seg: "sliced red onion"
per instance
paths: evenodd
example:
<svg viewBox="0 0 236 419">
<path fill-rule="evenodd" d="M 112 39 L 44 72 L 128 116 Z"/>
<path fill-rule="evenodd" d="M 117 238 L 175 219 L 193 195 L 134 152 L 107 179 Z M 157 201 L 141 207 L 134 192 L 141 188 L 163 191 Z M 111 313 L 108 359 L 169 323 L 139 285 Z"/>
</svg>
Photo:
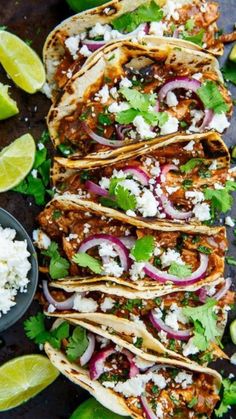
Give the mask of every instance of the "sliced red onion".
<svg viewBox="0 0 236 419">
<path fill-rule="evenodd" d="M 196 295 L 198 296 L 200 302 L 205 303 L 205 302 L 207 298 L 207 292 L 206 288 L 200 288 L 200 289 L 196 291 Z"/>
<path fill-rule="evenodd" d="M 122 141 L 124 140 L 127 133 L 131 130 L 133 125 L 131 124 L 129 125 L 115 125 L 116 132 L 118 139 Z"/>
<path fill-rule="evenodd" d="M 129 362 L 130 366 L 129 376 L 130 378 L 135 377 L 138 373 L 139 375 L 139 369 L 136 365 L 134 361 L 135 356 L 127 350 L 125 349 L 123 349 L 122 352 L 122 354 L 126 355 L 127 358 Z"/>
<path fill-rule="evenodd" d="M 218 301 L 227 293 L 230 288 L 232 284 L 232 282 L 231 278 L 226 278 L 225 283 L 216 294 L 212 296 L 212 298 Z"/>
<path fill-rule="evenodd" d="M 92 333 L 88 333 L 88 335 L 87 335 L 89 343 L 87 348 L 83 355 L 80 358 L 80 364 L 82 367 L 88 363 L 92 357 L 93 354 L 95 349 L 95 337 Z"/>
<path fill-rule="evenodd" d="M 94 380 L 98 379 L 104 372 L 105 368 L 105 363 L 108 357 L 113 354 L 118 352 L 116 351 L 118 350 L 111 348 L 103 350 L 102 350 L 93 356 L 91 360 L 89 365 L 90 377 L 93 381 Z M 134 362 L 134 355 L 129 352 L 128 350 L 124 349 L 120 352 L 126 356 L 130 364 L 129 378 L 130 377 L 131 378 L 135 376 L 139 373 L 139 369 L 137 367 Z"/>
<path fill-rule="evenodd" d="M 170 327 L 166 325 L 164 321 L 156 316 L 155 311 L 156 310 L 152 310 L 149 315 L 149 318 L 152 324 L 158 331 L 162 331 L 162 330 L 167 333 L 168 338 L 182 340 L 180 341 L 185 341 L 189 340 L 189 339 L 192 334 L 192 329 L 188 329 L 184 330 L 176 331 Z"/>
<path fill-rule="evenodd" d="M 81 126 L 91 139 L 92 139 L 100 144 L 114 148 L 118 148 L 123 146 L 124 144 L 124 142 L 122 141 L 110 140 L 104 137 L 98 135 L 90 129 L 88 125 L 84 122 L 82 122 Z"/>
<path fill-rule="evenodd" d="M 43 291 L 44 295 L 48 303 L 53 305 L 57 310 L 70 310 L 72 309 L 74 304 L 75 294 L 72 295 L 72 296 L 65 300 L 60 302 L 54 299 L 50 293 L 48 288 L 48 284 L 46 280 L 44 280 L 42 281 Z"/>
<path fill-rule="evenodd" d="M 130 265 L 129 254 L 128 250 L 119 238 L 106 234 L 95 234 L 97 235 L 90 236 L 84 240 L 81 244 L 79 248 L 78 253 L 84 253 L 88 251 L 90 249 L 94 247 L 99 246 L 105 242 L 107 241 L 113 245 L 120 259 L 121 264 L 124 270 L 128 270 Z"/>
<path fill-rule="evenodd" d="M 124 173 L 128 173 L 135 176 L 143 186 L 147 186 L 149 182 L 150 177 L 144 170 L 139 167 L 133 166 L 126 166 L 123 170 Z"/>
<path fill-rule="evenodd" d="M 168 217 L 172 219 L 182 220 L 186 220 L 192 217 L 193 216 L 193 212 L 191 211 L 181 211 L 174 208 L 172 204 L 168 199 L 164 193 L 159 197 L 158 197 L 161 203 L 163 210 Z"/>
<path fill-rule="evenodd" d="M 97 41 L 88 39 L 84 39 L 82 42 L 82 45 L 86 45 L 90 51 L 94 52 L 94 51 L 98 50 L 98 49 L 103 47 L 107 43 L 103 40 Z"/>
<path fill-rule="evenodd" d="M 134 236 L 123 236 L 125 237 L 120 237 L 120 239 L 127 249 L 131 249 L 134 246 L 136 239 Z"/>
<path fill-rule="evenodd" d="M 209 257 L 207 255 L 200 253 L 200 264 L 197 270 L 192 273 L 189 277 L 182 279 L 175 276 L 162 271 L 155 267 L 150 263 L 148 262 L 145 264 L 144 271 L 147 275 L 153 279 L 162 283 L 164 283 L 168 281 L 172 282 L 175 284 L 185 286 L 193 284 L 197 282 L 206 276 L 206 269 L 207 271 Z"/>
<path fill-rule="evenodd" d="M 178 167 L 176 165 L 172 164 L 167 164 L 162 167 L 161 172 L 160 179 L 162 183 L 166 182 L 166 178 L 168 173 L 171 171 L 179 171 Z"/>
<path fill-rule="evenodd" d="M 88 191 L 94 194 L 102 196 L 107 196 L 109 195 L 108 191 L 104 189 L 95 183 L 89 180 L 88 179 L 85 183 L 85 186 Z"/>
<path fill-rule="evenodd" d="M 175 89 L 179 89 L 180 88 L 188 90 L 195 92 L 201 87 L 201 82 L 195 79 L 186 77 L 187 76 L 181 76 L 170 80 L 164 84 L 164 85 L 160 90 L 158 95 L 160 100 L 163 101 L 169 92 Z"/>
<path fill-rule="evenodd" d="M 209 125 L 213 118 L 214 114 L 214 112 L 210 109 L 206 109 L 204 110 L 205 114 L 202 124 L 199 128 L 200 133 L 201 132 L 205 130 L 204 129 L 209 127 Z"/>
<path fill-rule="evenodd" d="M 158 419 L 156 415 L 154 413 L 148 402 L 147 398 L 145 396 L 141 396 L 140 398 L 141 402 L 145 415 L 146 419 Z"/>
<path fill-rule="evenodd" d="M 156 112 L 159 112 L 160 108 L 160 105 L 159 100 L 156 100 L 156 103 L 154 108 Z"/>
</svg>

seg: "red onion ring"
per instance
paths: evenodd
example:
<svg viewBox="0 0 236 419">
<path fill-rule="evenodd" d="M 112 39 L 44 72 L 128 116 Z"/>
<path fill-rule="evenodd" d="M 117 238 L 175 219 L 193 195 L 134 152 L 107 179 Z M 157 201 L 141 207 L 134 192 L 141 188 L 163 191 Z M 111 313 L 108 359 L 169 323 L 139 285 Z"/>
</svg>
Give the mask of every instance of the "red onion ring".
<svg viewBox="0 0 236 419">
<path fill-rule="evenodd" d="M 123 141 L 125 137 L 125 136 L 127 133 L 128 132 L 132 129 L 132 124 L 128 125 L 115 125 L 116 133 L 119 140 Z"/>
<path fill-rule="evenodd" d="M 166 325 L 164 321 L 160 318 L 156 318 L 155 312 L 156 311 L 152 310 L 149 315 L 149 319 L 154 327 L 159 331 L 163 331 L 167 333 L 168 338 L 180 340 L 185 341 L 189 340 L 190 337 L 192 333 L 192 329 L 188 329 L 179 331 L 176 331 L 170 327 Z"/>
<path fill-rule="evenodd" d="M 109 195 L 108 191 L 104 189 L 95 183 L 89 180 L 88 179 L 85 183 L 85 186 L 88 191 L 94 194 L 102 196 L 107 196 Z"/>
<path fill-rule="evenodd" d="M 88 39 L 84 39 L 81 43 L 83 44 L 81 45 L 85 45 L 87 46 L 89 50 L 93 52 L 106 45 L 106 42 L 104 40 L 98 41 Z"/>
<path fill-rule="evenodd" d="M 123 171 L 124 173 L 128 173 L 135 176 L 143 186 L 147 186 L 149 182 L 150 177 L 144 170 L 139 167 L 133 166 L 127 166 Z"/>
<path fill-rule="evenodd" d="M 165 83 L 163 87 L 159 90 L 159 94 L 158 95 L 160 100 L 163 101 L 169 92 L 175 89 L 177 89 L 181 88 L 186 90 L 190 90 L 196 93 L 196 92 L 201 86 L 201 82 L 195 79 L 186 77 L 187 76 L 181 76 L 170 80 Z"/>
<path fill-rule="evenodd" d="M 175 284 L 185 286 L 193 284 L 197 282 L 206 276 L 206 269 L 207 271 L 209 257 L 207 255 L 200 253 L 200 264 L 197 270 L 192 273 L 189 277 L 182 279 L 179 278 L 175 276 L 162 271 L 155 267 L 151 264 L 148 262 L 145 264 L 144 271 L 147 275 L 153 279 L 162 283 L 164 283 L 168 281 L 172 282 Z"/>
<path fill-rule="evenodd" d="M 88 333 L 87 338 L 88 336 L 89 343 L 87 348 L 84 353 L 80 358 L 80 364 L 82 367 L 87 364 L 90 360 L 94 352 L 95 346 L 95 337 L 92 333 Z"/>
<path fill-rule="evenodd" d="M 161 169 L 161 172 L 160 179 L 162 183 L 166 182 L 166 178 L 168 173 L 171 171 L 179 171 L 179 169 L 176 165 L 172 164 L 168 164 L 164 165 Z"/>
<path fill-rule="evenodd" d="M 43 280 L 42 282 L 43 292 L 44 296 L 49 304 L 51 304 L 58 310 L 69 310 L 73 308 L 74 301 L 75 297 L 75 294 L 72 295 L 72 296 L 65 300 L 60 302 L 54 299 L 50 293 L 48 288 L 48 284 L 46 280 Z"/>
<path fill-rule="evenodd" d="M 92 248 L 100 245 L 107 241 L 113 245 L 120 259 L 122 267 L 127 271 L 129 269 L 130 263 L 129 254 L 128 250 L 119 238 L 106 234 L 95 234 L 97 235 L 90 236 L 84 240 L 82 242 L 79 248 L 78 253 L 84 253 L 88 250 Z"/>
<path fill-rule="evenodd" d="M 154 413 L 148 402 L 146 397 L 145 396 L 141 396 L 140 398 L 141 402 L 145 415 L 146 419 L 158 419 L 156 415 Z"/>
<path fill-rule="evenodd" d="M 108 357 L 113 354 L 118 352 L 113 348 L 109 348 L 109 349 L 102 350 L 94 355 L 90 361 L 89 368 L 90 373 L 90 377 L 92 380 L 96 380 L 103 374 L 105 367 L 105 363 Z M 128 350 L 124 349 L 120 352 L 126 356 L 130 364 L 129 378 L 130 377 L 131 378 L 135 376 L 139 373 L 139 370 L 135 364 L 133 360 L 134 359 L 134 355 L 129 352 Z"/>
<path fill-rule="evenodd" d="M 198 296 L 200 302 L 205 303 L 205 302 L 207 298 L 207 292 L 206 288 L 200 288 L 200 289 L 196 291 L 196 295 Z"/>
<path fill-rule="evenodd" d="M 125 246 L 126 248 L 130 249 L 134 246 L 136 239 L 134 236 L 123 236 L 125 237 L 120 237 L 120 239 Z"/>
<path fill-rule="evenodd" d="M 174 208 L 172 204 L 168 199 L 164 193 L 158 198 L 160 201 L 164 212 L 170 219 L 185 220 L 190 218 L 193 216 L 193 212 L 191 211 L 181 211 Z"/>
<path fill-rule="evenodd" d="M 227 293 L 230 288 L 232 284 L 232 282 L 231 278 L 226 278 L 225 283 L 220 289 L 212 298 L 218 301 Z"/>
<path fill-rule="evenodd" d="M 204 129 L 209 127 L 209 125 L 213 118 L 214 114 L 214 112 L 210 109 L 206 109 L 204 110 L 205 114 L 202 124 L 199 128 L 199 129 L 201 133 Z"/>
<path fill-rule="evenodd" d="M 156 103 L 154 108 L 156 112 L 159 112 L 160 108 L 160 105 L 159 100 L 156 100 Z"/>
<path fill-rule="evenodd" d="M 124 146 L 124 141 L 118 141 L 110 140 L 104 137 L 98 135 L 90 129 L 86 122 L 82 122 L 81 125 L 83 129 L 87 134 L 90 138 L 102 145 L 107 146 L 114 148 L 118 148 Z"/>
</svg>

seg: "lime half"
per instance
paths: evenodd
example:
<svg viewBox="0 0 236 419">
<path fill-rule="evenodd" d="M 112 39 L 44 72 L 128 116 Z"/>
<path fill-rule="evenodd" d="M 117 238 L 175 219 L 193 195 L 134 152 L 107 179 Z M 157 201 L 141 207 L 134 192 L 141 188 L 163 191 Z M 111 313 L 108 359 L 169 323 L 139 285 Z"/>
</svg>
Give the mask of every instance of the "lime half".
<svg viewBox="0 0 236 419">
<path fill-rule="evenodd" d="M 232 341 L 236 346 L 236 318 L 235 321 L 234 319 L 230 325 L 230 333 Z"/>
<path fill-rule="evenodd" d="M 11 189 L 20 183 L 26 176 L 32 168 L 34 162 L 35 154 L 36 149 L 34 139 L 30 134 L 26 134 L 16 140 L 8 146 L 3 149 L 0 153 L 0 192 L 4 192 Z"/>
<path fill-rule="evenodd" d="M 101 5 L 107 2 L 107 0 L 86 0 L 88 1 L 80 0 L 66 0 L 70 7 L 70 8 L 76 12 L 81 12 L 85 10 L 100 6 Z"/>
<path fill-rule="evenodd" d="M 58 377 L 59 373 L 46 357 L 39 355 L 28 355 L 16 358 L 6 363 L 0 367 L 0 411 L 8 410 L 17 406 L 27 401 L 39 393 L 54 381 Z"/>
<path fill-rule="evenodd" d="M 124 419 L 124 417 L 112 412 L 106 408 L 101 405 L 96 399 L 92 398 L 90 398 L 79 406 L 74 412 L 70 418 L 71 419 L 119 419 L 123 418 Z"/>
<path fill-rule="evenodd" d="M 236 63 L 236 44 L 235 44 L 232 49 L 230 54 L 229 58 L 231 61 Z"/>
<path fill-rule="evenodd" d="M 15 115 L 19 113 L 19 110 L 17 106 L 17 103 L 9 96 L 8 91 L 9 86 L 0 83 L 0 120 L 3 120 Z"/>
<path fill-rule="evenodd" d="M 0 62 L 8 74 L 15 83 L 18 86 L 29 93 L 34 93 L 42 87 L 46 79 L 44 67 L 38 55 L 23 41 L 18 37 L 6 31 L 0 30 Z"/>
</svg>

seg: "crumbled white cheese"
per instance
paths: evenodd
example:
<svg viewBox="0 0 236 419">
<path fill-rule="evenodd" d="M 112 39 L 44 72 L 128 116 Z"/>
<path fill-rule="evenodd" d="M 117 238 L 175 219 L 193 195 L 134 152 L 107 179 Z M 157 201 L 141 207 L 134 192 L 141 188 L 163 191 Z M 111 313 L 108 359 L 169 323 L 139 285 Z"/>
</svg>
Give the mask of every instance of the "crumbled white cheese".
<svg viewBox="0 0 236 419">
<path fill-rule="evenodd" d="M 88 57 L 93 53 L 88 49 L 87 45 L 83 45 L 79 51 L 80 54 L 87 58 Z M 72 73 L 71 74 L 72 76 Z"/>
<path fill-rule="evenodd" d="M 107 312 L 105 311 L 112 309 L 115 303 L 115 300 L 111 299 L 113 298 L 108 297 L 107 296 L 101 304 L 100 307 L 103 312 Z"/>
<path fill-rule="evenodd" d="M 170 90 L 167 94 L 166 98 L 166 102 L 169 107 L 173 107 L 177 106 L 179 102 L 178 101 L 177 96 L 171 91 Z"/>
<path fill-rule="evenodd" d="M 32 237 L 35 244 L 39 249 L 47 250 L 51 243 L 51 239 L 40 229 L 36 229 L 38 230 L 34 230 L 33 233 Z"/>
<path fill-rule="evenodd" d="M 230 125 L 230 123 L 227 118 L 224 112 L 220 114 L 214 114 L 214 115 L 209 125 L 209 128 L 218 131 L 219 133 L 223 133 L 225 129 L 229 127 Z"/>
<path fill-rule="evenodd" d="M 192 110 L 191 109 L 190 114 L 193 118 L 192 117 L 191 125 L 188 129 L 188 131 L 198 133 L 200 130 L 198 126 L 197 125 L 204 117 L 204 112 L 200 110 Z"/>
<path fill-rule="evenodd" d="M 120 266 L 119 266 L 117 262 L 113 260 L 111 260 L 108 262 L 103 264 L 104 273 L 108 275 L 111 275 L 118 278 L 123 274 L 124 270 L 124 268 Z"/>
<path fill-rule="evenodd" d="M 102 244 L 100 244 L 98 251 L 100 256 L 102 257 L 106 256 L 109 257 L 113 257 L 113 258 L 117 257 L 117 253 L 115 249 L 114 250 L 114 245 L 112 243 L 108 243 L 104 241 Z"/>
<path fill-rule="evenodd" d="M 131 267 L 129 272 L 130 274 L 130 279 L 134 281 L 138 280 L 140 278 L 144 278 L 145 274 L 143 270 L 145 263 L 141 262 L 134 262 Z"/>
<path fill-rule="evenodd" d="M 195 141 L 193 140 L 192 140 L 184 147 L 183 148 L 184 150 L 189 151 L 193 151 L 194 145 L 195 145 Z"/>
<path fill-rule="evenodd" d="M 149 35 L 154 35 L 160 37 L 162 37 L 164 33 L 167 29 L 167 25 L 165 23 L 161 22 L 151 22 L 150 25 L 149 31 Z"/>
<path fill-rule="evenodd" d="M 52 313 L 56 311 L 56 307 L 52 304 L 49 304 L 47 311 L 48 313 Z"/>
<path fill-rule="evenodd" d="M 204 201 L 205 198 L 203 193 L 199 191 L 186 191 L 185 194 L 186 199 L 190 199 L 194 205 L 195 205 Z"/>
<path fill-rule="evenodd" d="M 119 84 L 120 89 L 123 88 L 129 88 L 133 86 L 132 82 L 126 77 L 122 77 L 122 79 Z"/>
<path fill-rule="evenodd" d="M 216 170 L 217 168 L 217 160 L 213 160 L 211 164 L 208 169 L 211 170 Z"/>
<path fill-rule="evenodd" d="M 171 195 L 180 189 L 180 187 L 178 186 L 174 187 L 170 187 L 166 186 L 166 190 L 169 195 Z"/>
<path fill-rule="evenodd" d="M 110 90 L 110 95 L 115 99 L 117 99 L 119 96 L 118 92 L 116 87 L 112 87 Z"/>
<path fill-rule="evenodd" d="M 171 264 L 175 262 L 179 264 L 183 265 L 184 263 L 181 258 L 180 253 L 176 251 L 173 249 L 167 249 L 167 251 L 163 252 L 163 253 L 160 257 L 163 269 L 164 268 L 170 266 Z"/>
<path fill-rule="evenodd" d="M 192 79 L 193 78 L 199 81 L 200 79 L 201 81 L 202 75 L 203 77 L 202 73 L 196 73 L 192 75 Z"/>
<path fill-rule="evenodd" d="M 144 192 L 142 196 L 138 196 L 137 199 L 137 205 L 138 209 L 144 217 L 154 217 L 157 213 L 158 211 L 157 206 L 157 202 L 155 197 L 152 192 L 147 189 L 144 189 Z"/>
<path fill-rule="evenodd" d="M 167 333 L 165 331 L 161 330 L 162 331 L 158 332 L 158 335 L 162 343 L 167 344 L 168 342 Z"/>
<path fill-rule="evenodd" d="M 169 116 L 168 120 L 161 128 L 161 135 L 167 135 L 178 131 L 179 123 L 178 119 L 174 117 L 170 116 Z"/>
<path fill-rule="evenodd" d="M 228 215 L 225 219 L 225 225 L 232 227 L 236 226 L 235 225 L 235 223 L 233 219 L 229 216 Z"/>
<path fill-rule="evenodd" d="M 158 161 L 157 162 L 156 160 L 155 165 L 150 171 L 150 174 L 153 176 L 157 177 L 159 176 L 161 172 L 160 165 Z"/>
<path fill-rule="evenodd" d="M 65 45 L 66 47 L 69 51 L 74 60 L 78 58 L 77 52 L 78 52 L 80 40 L 80 35 L 75 35 L 77 36 L 72 36 L 66 39 L 65 41 Z"/>
<path fill-rule="evenodd" d="M 109 92 L 108 85 L 105 84 L 96 95 L 96 98 L 101 98 L 101 103 L 103 104 L 107 103 L 108 100 L 110 96 Z"/>
<path fill-rule="evenodd" d="M 175 378 L 175 382 L 178 384 L 182 384 L 181 385 L 183 389 L 186 389 L 188 385 L 192 384 L 193 380 L 192 379 L 192 374 L 189 374 L 184 371 L 183 372 L 179 372 Z"/>
<path fill-rule="evenodd" d="M 132 217 L 136 217 L 136 213 L 135 212 L 131 210 L 127 210 L 126 213 L 127 215 Z"/>
<path fill-rule="evenodd" d="M 211 219 L 210 207 L 209 204 L 205 203 L 200 203 L 194 206 L 196 207 L 193 208 L 193 212 L 196 218 L 200 221 L 206 221 Z"/>
<path fill-rule="evenodd" d="M 143 375 L 145 374 L 139 374 L 134 377 L 129 379 L 124 382 L 118 382 L 114 388 L 116 392 L 121 393 L 126 397 L 136 397 L 141 396 L 145 389 L 145 387 L 146 383 L 150 380 L 151 376 L 151 374 Z"/>
<path fill-rule="evenodd" d="M 130 191 L 133 195 L 138 196 L 139 196 L 141 191 L 140 190 L 139 184 L 136 181 L 132 179 L 125 179 L 127 180 L 120 181 L 119 184 L 120 185 L 124 187 L 124 189 L 126 189 Z"/>
<path fill-rule="evenodd" d="M 130 105 L 126 102 L 124 102 L 116 103 L 118 102 L 114 102 L 108 107 L 108 111 L 111 113 L 117 113 L 130 109 Z"/>
<path fill-rule="evenodd" d="M 104 189 L 109 189 L 110 183 L 110 179 L 106 177 L 102 177 L 100 181 L 99 180 L 99 185 Z"/>
<path fill-rule="evenodd" d="M 111 32 L 112 29 L 111 26 L 107 25 L 108 24 L 103 25 L 99 23 L 96 23 L 94 27 L 89 31 L 89 37 L 91 38 L 95 38 L 100 36 L 104 36 L 106 32 Z"/>
<path fill-rule="evenodd" d="M 155 373 L 153 373 L 152 376 L 152 380 L 156 386 L 157 385 L 160 389 L 164 389 L 165 388 L 167 384 L 166 380 L 163 375 Z"/>
<path fill-rule="evenodd" d="M 136 128 L 139 135 L 140 135 L 141 139 L 151 139 L 156 137 L 156 133 L 151 130 L 151 126 L 145 122 L 144 118 L 141 116 L 136 116 L 134 120 L 133 119 L 133 124 Z"/>
<path fill-rule="evenodd" d="M 199 352 L 199 349 L 195 346 L 193 342 L 193 338 L 190 338 L 188 342 L 187 343 L 183 345 L 183 355 L 186 357 L 190 356 L 188 355 L 193 355 Z"/>
<path fill-rule="evenodd" d="M 91 298 L 82 297 L 81 294 L 77 293 L 76 293 L 73 306 L 73 309 L 79 312 L 84 313 L 92 313 L 97 311 L 98 305 L 96 301 Z"/>
<path fill-rule="evenodd" d="M 164 414 L 163 405 L 162 407 L 161 403 L 156 403 L 156 416 L 158 419 L 162 419 L 164 418 Z"/>
</svg>

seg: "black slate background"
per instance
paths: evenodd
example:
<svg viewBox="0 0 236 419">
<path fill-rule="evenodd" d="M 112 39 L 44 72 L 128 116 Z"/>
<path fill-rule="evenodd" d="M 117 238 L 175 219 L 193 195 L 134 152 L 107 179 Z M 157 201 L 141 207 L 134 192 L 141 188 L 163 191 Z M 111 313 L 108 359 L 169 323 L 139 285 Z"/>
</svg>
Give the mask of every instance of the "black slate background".
<svg viewBox="0 0 236 419">
<path fill-rule="evenodd" d="M 14 33 L 24 39 L 32 40 L 32 47 L 41 55 L 42 48 L 47 35 L 53 28 L 71 13 L 64 0 L 0 0 L 0 25 L 5 25 Z M 24 405 L 13 410 L 0 414 L 0 419 L 68 419 L 73 410 L 87 397 L 87 393 L 61 376 L 55 382 L 35 398 Z M 0 149 L 8 144 L 14 139 L 27 132 L 38 138 L 46 127 L 45 117 L 51 103 L 40 93 L 31 96 L 16 88 L 0 68 L 0 81 L 11 85 L 12 96 L 16 99 L 21 111 L 19 115 L 6 121 L 0 122 Z M 34 302 L 23 319 L 7 331 L 0 335 L 0 365 L 13 357 L 36 352 L 36 347 L 26 339 L 23 329 L 23 320 L 38 311 L 38 303 Z M 35 217 L 41 209 L 34 205 L 31 199 L 12 192 L 0 194 L 0 206 L 12 213 L 24 226 L 30 234 L 35 226 Z M 220 0 L 222 14 L 219 27 L 227 31 L 231 31 L 236 20 L 236 0 Z M 236 117 L 234 113 L 231 126 L 224 136 L 225 141 L 229 147 L 236 144 Z M 231 373 L 236 374 L 236 367 L 224 360 L 216 363 L 216 368 L 227 377 Z M 236 346 L 232 344 L 227 330 L 224 339 L 225 350 L 229 356 L 236 351 Z M 229 254 L 236 256 L 236 248 L 233 244 L 234 237 L 232 228 L 227 228 L 230 247 Z M 230 274 L 236 286 L 235 274 L 236 270 L 231 267 L 227 269 L 226 275 Z M 236 409 L 232 410 L 225 418 L 236 418 Z M 225 60 L 231 47 L 227 45 L 224 57 L 221 61 L 221 65 Z M 236 87 L 230 85 L 233 98 L 236 98 Z M 236 205 L 232 214 L 236 219 Z M 230 315 L 231 319 L 235 317 L 235 312 Z M 37 105 L 37 111 L 34 110 Z"/>
</svg>

